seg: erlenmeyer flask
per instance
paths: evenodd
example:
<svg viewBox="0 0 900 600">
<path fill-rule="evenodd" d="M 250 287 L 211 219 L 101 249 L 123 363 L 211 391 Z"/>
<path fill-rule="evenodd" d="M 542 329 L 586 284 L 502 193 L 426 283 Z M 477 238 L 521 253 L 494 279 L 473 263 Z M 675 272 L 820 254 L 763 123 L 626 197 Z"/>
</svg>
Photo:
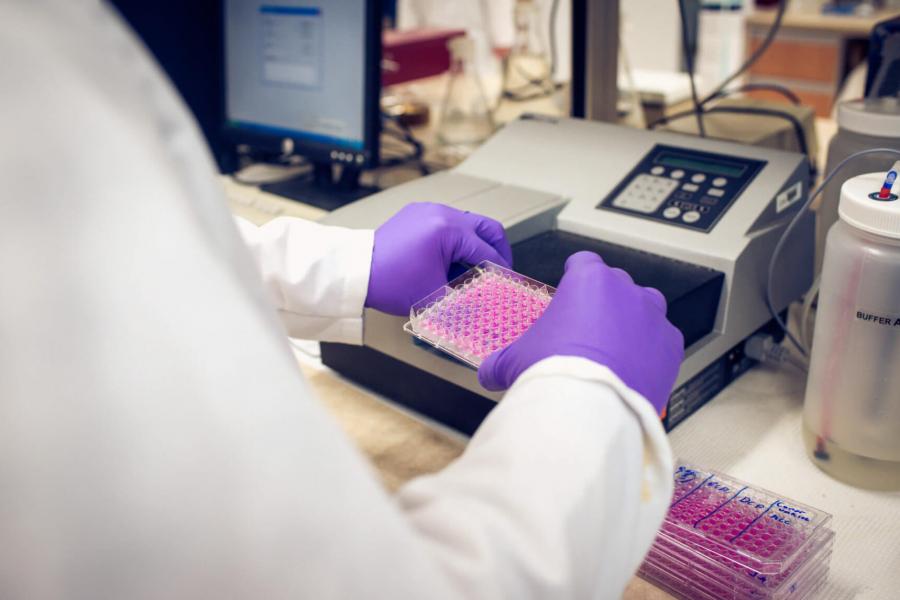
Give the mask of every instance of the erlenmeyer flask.
<svg viewBox="0 0 900 600">
<path fill-rule="evenodd" d="M 532 0 L 517 0 L 514 10 L 514 19 L 515 35 L 513 45 L 505 62 L 503 89 L 502 94 L 504 99 L 525 100 L 552 94 L 554 90 L 548 46 L 544 30 L 541 25 L 539 9 Z"/>
<path fill-rule="evenodd" d="M 451 55 L 451 68 L 446 92 L 443 101 L 437 135 L 439 141 L 442 145 L 452 147 L 458 153 L 467 154 L 494 132 L 494 122 L 481 81 L 475 69 L 473 57 L 474 47 L 472 40 L 467 37 L 456 37 L 448 43 Z"/>
</svg>

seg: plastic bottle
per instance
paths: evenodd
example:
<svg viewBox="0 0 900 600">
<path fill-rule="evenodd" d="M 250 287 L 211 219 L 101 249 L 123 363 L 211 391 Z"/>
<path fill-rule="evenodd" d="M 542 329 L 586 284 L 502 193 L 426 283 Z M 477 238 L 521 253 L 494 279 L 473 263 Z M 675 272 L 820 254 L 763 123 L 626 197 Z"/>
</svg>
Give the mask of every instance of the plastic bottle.
<svg viewBox="0 0 900 600">
<path fill-rule="evenodd" d="M 839 130 L 829 143 L 825 173 L 831 172 L 841 161 L 855 152 L 869 148 L 892 148 L 900 150 L 900 101 L 896 98 L 879 98 L 875 99 L 843 101 L 839 104 L 836 111 Z M 838 219 L 838 208 L 840 184 L 836 181 L 826 188 L 817 211 L 816 254 L 816 273 L 820 272 L 824 253 L 824 243 L 828 231 Z M 880 154 L 858 158 L 841 170 L 845 177 L 887 169 L 892 160 Z"/>
<path fill-rule="evenodd" d="M 885 199 L 878 199 L 886 174 L 882 172 L 856 176 L 846 181 L 841 188 L 839 220 L 830 230 L 827 236 L 813 348 L 803 414 L 803 438 L 810 456 L 815 464 L 834 477 L 853 485 L 874 489 L 900 489 L 900 201 L 895 191 Z"/>
</svg>

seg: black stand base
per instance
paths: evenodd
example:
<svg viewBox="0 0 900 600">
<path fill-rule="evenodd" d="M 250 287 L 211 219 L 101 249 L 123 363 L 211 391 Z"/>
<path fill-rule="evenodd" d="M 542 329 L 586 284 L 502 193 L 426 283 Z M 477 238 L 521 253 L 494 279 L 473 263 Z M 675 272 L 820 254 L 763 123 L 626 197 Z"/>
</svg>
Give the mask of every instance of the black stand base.
<svg viewBox="0 0 900 600">
<path fill-rule="evenodd" d="M 315 164 L 313 166 L 313 173 L 283 181 L 260 186 L 262 190 L 329 211 L 334 210 L 355 201 L 380 191 L 377 187 L 359 185 L 359 170 L 344 167 L 340 169 L 339 176 L 335 178 L 332 164 Z"/>
</svg>

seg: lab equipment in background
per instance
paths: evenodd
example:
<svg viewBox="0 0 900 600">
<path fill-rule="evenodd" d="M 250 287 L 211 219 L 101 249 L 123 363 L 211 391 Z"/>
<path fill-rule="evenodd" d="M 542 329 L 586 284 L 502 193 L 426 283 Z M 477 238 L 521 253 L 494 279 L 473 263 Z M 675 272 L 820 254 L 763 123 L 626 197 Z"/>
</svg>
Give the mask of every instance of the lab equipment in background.
<svg viewBox="0 0 900 600">
<path fill-rule="evenodd" d="M 447 42 L 451 55 L 451 66 L 446 90 L 441 106 L 441 111 L 437 134 L 439 142 L 444 146 L 443 152 L 455 154 L 457 161 L 466 156 L 493 133 L 495 127 L 491 110 L 482 83 L 475 66 L 473 58 L 474 47 L 472 41 L 467 37 L 457 37 Z"/>
<path fill-rule="evenodd" d="M 829 142 L 826 173 L 830 173 L 839 164 L 850 155 L 867 148 L 891 148 L 900 150 L 900 101 L 896 98 L 872 99 L 841 102 L 837 108 L 838 133 Z M 816 236 L 816 273 L 821 272 L 827 234 L 838 218 L 838 206 L 842 181 L 855 175 L 877 171 L 885 172 L 894 160 L 882 154 L 862 156 L 849 163 L 842 171 L 843 179 L 829 184 L 824 190 L 820 202 L 814 206 L 817 215 Z"/>
<path fill-rule="evenodd" d="M 527 113 L 560 116 L 569 115 L 571 99 L 564 91 L 565 86 L 560 80 L 559 66 L 561 54 L 559 50 L 558 29 L 562 0 L 548 0 L 542 4 L 549 12 L 545 13 L 535 0 L 517 0 L 510 19 L 514 26 L 514 40 L 503 62 L 503 73 L 500 93 L 495 104 L 494 121 L 501 125 L 514 120 Z"/>
<path fill-rule="evenodd" d="M 513 38 L 511 15 L 515 0 L 456 0 L 449 2 L 442 0 L 398 0 L 397 21 L 396 27 L 400 30 L 406 30 L 426 27 L 433 28 L 450 28 L 463 30 L 475 43 L 475 61 L 479 70 L 491 81 L 498 82 L 487 91 L 494 97 L 498 92 L 501 75 L 500 62 L 495 54 L 495 48 L 506 48 L 510 46 Z"/>
<path fill-rule="evenodd" d="M 328 3 L 327 19 L 321 7 L 275 6 L 261 1 L 227 0 L 224 5 L 225 95 L 226 132 L 234 143 L 280 156 L 302 155 L 312 164 L 310 175 L 263 186 L 265 190 L 330 210 L 376 191 L 359 185 L 360 170 L 379 165 L 381 50 L 381 12 L 378 0 L 340 0 Z"/>
<path fill-rule="evenodd" d="M 685 335 L 686 353 L 665 420 L 671 429 L 755 363 L 743 351 L 745 340 L 761 330 L 779 335 L 764 299 L 766 265 L 785 226 L 807 195 L 808 161 L 799 154 L 580 120 L 531 117 L 509 123 L 456 168 L 402 185 L 330 214 L 324 223 L 360 228 L 375 228 L 405 205 L 422 198 L 437 198 L 458 209 L 475 211 L 502 222 L 513 245 L 514 270 L 554 287 L 559 283 L 567 257 L 584 249 L 598 253 L 609 266 L 625 268 L 639 285 L 658 288 L 668 300 L 668 318 Z M 400 403 L 468 433 L 473 431 L 502 395 L 484 390 L 472 369 L 414 343 L 402 330 L 405 320 L 368 309 L 363 347 L 323 343 L 323 363 Z M 812 281 L 813 217 L 804 214 L 777 270 L 775 304 L 779 312 L 805 292 Z"/>
<path fill-rule="evenodd" d="M 870 36 L 868 61 L 865 88 L 865 99 L 854 99 L 841 102 L 837 105 L 836 116 L 838 131 L 829 143 L 826 172 L 830 172 L 847 157 L 861 150 L 869 148 L 891 148 L 900 150 L 900 37 L 900 17 L 879 23 L 874 27 Z M 816 254 L 816 273 L 821 272 L 826 237 L 831 227 L 838 219 L 838 204 L 841 186 L 840 180 L 825 188 L 820 203 L 814 207 L 817 213 Z M 870 155 L 853 160 L 842 172 L 844 179 L 864 173 L 887 170 L 893 160 L 884 156 Z"/>
<path fill-rule="evenodd" d="M 831 518 L 829 514 L 716 472 L 701 468 L 679 461 L 674 474 L 675 490 L 668 514 L 650 551 L 639 571 L 639 575 L 678 597 L 690 600 L 723 600 L 804 599 L 813 597 L 827 579 L 835 532 L 829 528 Z"/>
<path fill-rule="evenodd" d="M 620 62 L 618 82 L 619 92 L 619 101 L 617 105 L 620 115 L 619 123 L 628 126 L 643 129 L 647 126 L 641 92 L 637 86 L 633 71 L 629 62 L 626 49 L 622 46 L 619 51 L 619 58 Z"/>
<path fill-rule="evenodd" d="M 509 345 L 524 333 L 545 310 L 555 292 L 554 288 L 489 262 L 484 262 L 461 275 L 443 287 L 419 301 L 411 309 L 409 322 L 403 327 L 407 332 L 475 368 L 492 353 Z"/>
<path fill-rule="evenodd" d="M 705 2 L 700 3 L 697 28 L 696 74 L 701 94 L 711 91 L 713 85 L 724 80 L 739 69 L 747 53 L 745 14 L 750 9 L 749 2 L 743 2 L 744 6 L 740 6 L 741 2 Z"/>
<path fill-rule="evenodd" d="M 386 87 L 428 77 L 439 75 L 449 70 L 453 64 L 448 43 L 455 38 L 465 36 L 466 32 L 461 29 L 420 28 L 406 31 L 387 30 L 382 33 L 382 86 Z"/>
<path fill-rule="evenodd" d="M 660 2 L 656 0 L 619 0 L 620 18 L 620 47 L 628 53 L 632 67 L 639 71 L 652 71 L 664 74 L 680 73 L 682 69 L 682 55 L 678 6 L 677 2 Z M 652 35 L 652 43 L 647 42 Z"/>
<path fill-rule="evenodd" d="M 900 200 L 889 190 L 900 166 L 899 160 L 885 178 L 884 172 L 860 175 L 847 180 L 841 188 L 839 219 L 827 236 L 809 378 L 805 399 L 803 437 L 813 462 L 823 470 L 838 479 L 861 487 L 900 490 L 900 311 Z"/>
<path fill-rule="evenodd" d="M 503 99 L 519 100 L 548 95 L 554 91 L 554 84 L 551 78 L 551 62 L 548 45 L 544 33 L 545 29 L 540 21 L 540 14 L 533 0 L 517 0 L 514 10 L 514 24 L 515 32 L 513 45 L 505 61 L 502 94 Z"/>
</svg>

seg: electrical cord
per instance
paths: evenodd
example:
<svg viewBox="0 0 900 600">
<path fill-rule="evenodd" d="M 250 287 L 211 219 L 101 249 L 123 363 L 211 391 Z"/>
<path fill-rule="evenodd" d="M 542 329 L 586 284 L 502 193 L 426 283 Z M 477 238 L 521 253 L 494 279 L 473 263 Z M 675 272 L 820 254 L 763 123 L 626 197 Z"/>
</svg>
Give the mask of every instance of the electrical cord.
<svg viewBox="0 0 900 600">
<path fill-rule="evenodd" d="M 813 304 L 817 298 L 821 279 L 821 275 L 818 275 L 804 297 L 799 324 L 799 338 L 807 352 L 810 352 L 812 341 L 812 330 L 810 327 L 810 318 Z"/>
<path fill-rule="evenodd" d="M 687 19 L 687 12 L 685 0 L 678 0 L 681 25 L 681 36 L 686 66 L 690 82 L 693 110 L 686 114 L 694 114 L 697 120 L 698 130 L 701 137 L 706 137 L 703 115 L 712 111 L 705 108 L 708 103 L 716 99 L 730 95 L 739 91 L 749 91 L 757 89 L 766 89 L 776 91 L 780 93 L 796 104 L 800 104 L 798 96 L 786 88 L 775 84 L 747 84 L 735 90 L 726 90 L 727 86 L 750 68 L 770 46 L 780 29 L 787 6 L 787 0 L 780 0 L 778 10 L 764 40 L 736 71 L 729 76 L 704 98 L 700 100 L 697 93 L 694 67 L 693 54 L 690 50 Z M 647 127 L 652 128 L 671 119 L 683 117 L 684 113 L 680 113 L 675 116 L 660 119 Z M 801 146 L 806 147 L 806 142 L 801 125 L 798 140 L 802 139 Z M 771 115 L 789 117 L 786 113 L 776 114 Z M 792 121 L 797 121 L 791 116 Z"/>
<path fill-rule="evenodd" d="M 414 134 L 410 128 L 397 117 L 386 113 L 382 113 L 382 120 L 383 124 L 389 123 L 397 128 L 382 127 L 382 134 L 389 137 L 406 144 L 412 148 L 412 151 L 404 155 L 388 157 L 383 157 L 380 161 L 380 166 L 385 167 L 392 167 L 415 162 L 423 175 L 430 175 L 430 170 L 424 161 L 424 146 Z"/>
<path fill-rule="evenodd" d="M 715 94 L 710 100 L 718 99 L 730 96 L 739 93 L 750 91 L 773 91 L 783 96 L 787 99 L 794 105 L 800 105 L 802 100 L 792 91 L 788 88 L 779 84 L 771 83 L 755 82 L 745 84 L 739 87 L 726 90 L 722 90 Z"/>
<path fill-rule="evenodd" d="M 814 181 L 817 170 L 814 159 L 810 155 L 808 145 L 802 123 L 792 114 L 780 110 L 758 107 L 728 106 L 715 106 L 703 110 L 705 114 L 720 113 L 743 114 L 781 118 L 790 122 L 794 130 L 800 152 L 807 156 L 811 175 L 811 181 Z M 694 115 L 694 110 L 688 110 L 669 116 L 664 116 L 647 127 L 651 129 L 674 120 L 685 118 Z"/>
<path fill-rule="evenodd" d="M 703 118 L 704 111 L 697 92 L 694 69 L 694 55 L 690 48 L 687 18 L 686 0 L 678 0 L 679 11 L 680 15 L 682 45 L 684 56 L 685 64 L 689 78 L 692 100 L 700 137 L 706 137 L 706 133 Z"/>
<path fill-rule="evenodd" d="M 722 82 L 700 102 L 701 107 L 704 106 L 719 95 L 729 84 L 739 77 L 751 67 L 762 55 L 769 47 L 774 40 L 781 26 L 788 2 L 788 0 L 780 0 L 779 6 L 772 25 L 769 29 L 766 36 L 761 44 L 757 48 L 736 71 L 729 76 Z M 680 3 L 685 0 L 679 0 Z"/>
<path fill-rule="evenodd" d="M 804 372 L 808 371 L 809 366 L 806 360 L 797 356 L 788 348 L 776 342 L 772 334 L 758 333 L 749 338 L 744 345 L 744 352 L 747 357 L 765 364 L 780 366 L 788 364 Z"/>
<path fill-rule="evenodd" d="M 858 151 L 846 157 L 831 170 L 815 190 L 808 197 L 785 229 L 775 247 L 769 263 L 766 287 L 766 303 L 773 318 L 788 338 L 801 353 L 805 357 L 808 353 L 802 342 L 788 330 L 787 325 L 775 309 L 773 297 L 774 275 L 777 261 L 788 239 L 804 216 L 815 199 L 841 170 L 844 166 L 858 158 L 869 155 L 883 153 L 900 157 L 900 151 L 888 148 L 875 148 Z"/>
</svg>

